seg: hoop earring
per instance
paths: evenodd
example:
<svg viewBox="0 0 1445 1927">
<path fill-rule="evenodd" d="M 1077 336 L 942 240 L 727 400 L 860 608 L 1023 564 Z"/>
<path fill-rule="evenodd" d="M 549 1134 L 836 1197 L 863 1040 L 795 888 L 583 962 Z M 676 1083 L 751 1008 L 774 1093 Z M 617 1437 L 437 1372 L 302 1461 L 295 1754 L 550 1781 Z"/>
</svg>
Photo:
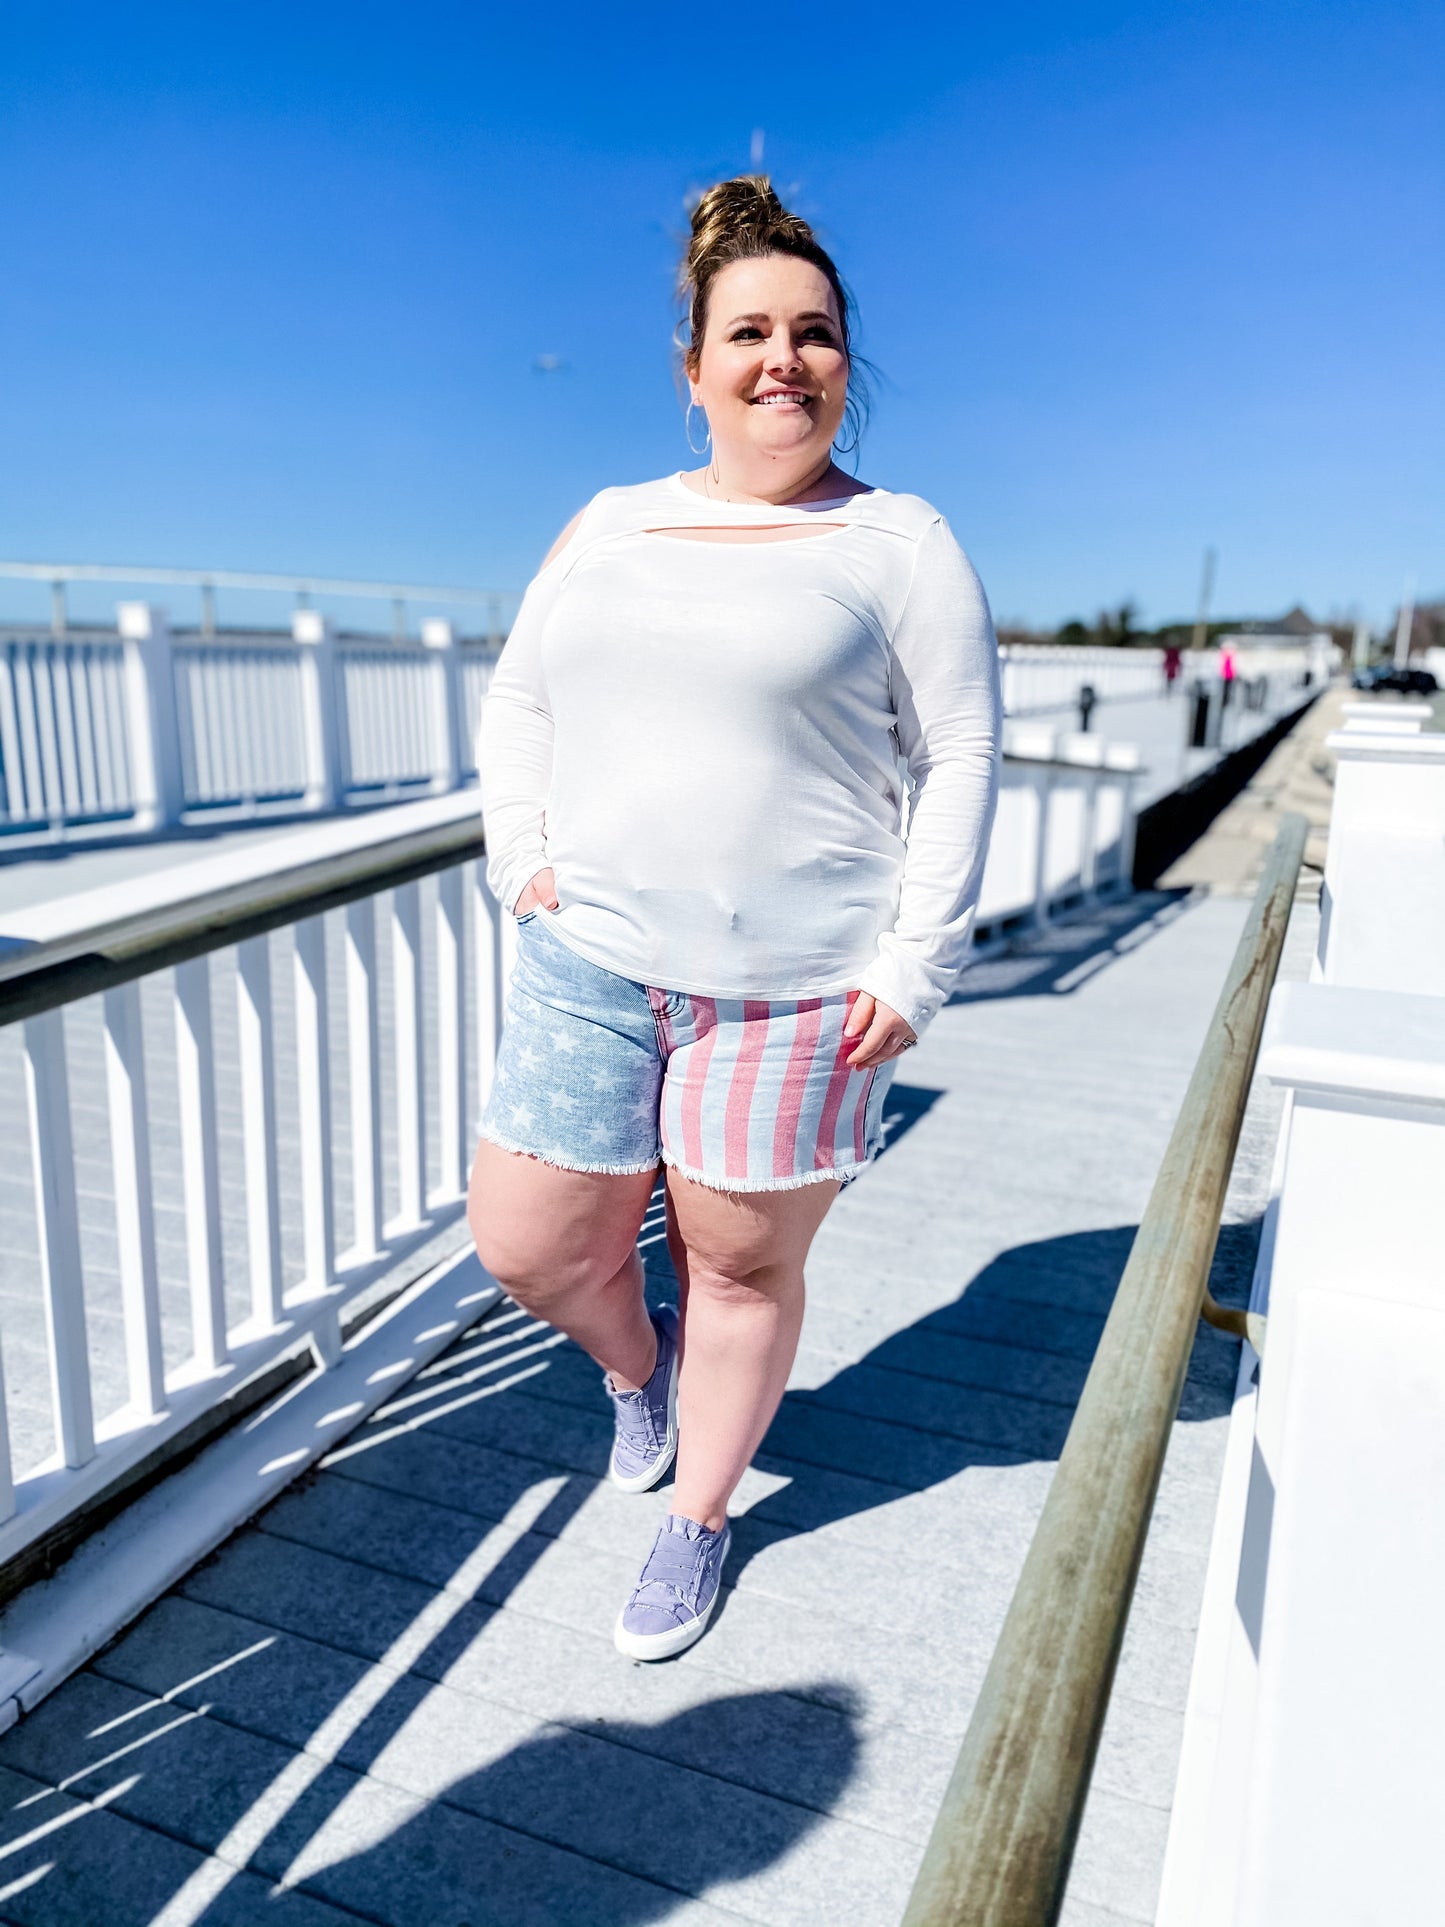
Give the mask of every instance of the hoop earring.
<svg viewBox="0 0 1445 1927">
<path fill-rule="evenodd" d="M 856 477 L 858 465 L 857 456 L 861 440 L 861 426 L 855 414 L 852 421 L 852 439 L 841 447 L 836 437 L 833 446 L 834 455 L 840 457 L 855 456 L 854 467 L 851 473 Z M 849 418 L 845 412 L 845 422 Z"/>
<path fill-rule="evenodd" d="M 690 401 L 685 416 L 685 435 L 690 451 L 699 456 L 706 453 L 711 441 L 710 425 L 708 425 L 703 444 L 699 447 L 693 440 L 692 414 L 695 409 L 704 415 L 705 424 L 707 419 L 699 404 Z"/>
</svg>

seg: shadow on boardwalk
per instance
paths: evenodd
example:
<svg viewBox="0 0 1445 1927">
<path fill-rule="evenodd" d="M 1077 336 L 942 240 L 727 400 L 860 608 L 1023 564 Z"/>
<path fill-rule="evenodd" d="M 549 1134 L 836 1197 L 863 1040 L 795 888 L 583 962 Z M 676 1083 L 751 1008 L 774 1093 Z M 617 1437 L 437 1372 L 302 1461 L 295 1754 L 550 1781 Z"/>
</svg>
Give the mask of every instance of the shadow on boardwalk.
<svg viewBox="0 0 1445 1927">
<path fill-rule="evenodd" d="M 590 1505 L 605 1504 L 610 1417 L 591 1361 L 511 1309 L 466 1337 L 312 1478 L 291 1491 L 109 1652 L 0 1742 L 6 1873 L 36 1884 L 7 1890 L 2 1918 L 47 1927 L 270 1921 L 312 1927 L 358 1918 L 424 1927 L 571 1923 L 619 1927 L 674 1917 L 723 1927 L 705 1897 L 722 1884 L 767 1875 L 836 1812 L 860 1760 L 859 1702 L 847 1681 L 809 1675 L 803 1649 L 785 1688 L 727 1693 L 708 1669 L 635 1669 L 598 1650 L 613 1605 L 599 1561 L 569 1577 L 563 1537 Z M 736 1549 L 712 1639 L 723 1638 L 749 1563 L 777 1547 L 951 1480 L 966 1468 L 1056 1459 L 1132 1232 L 1122 1227 L 1021 1246 L 999 1256 L 953 1302 L 887 1339 L 815 1389 L 788 1393 L 757 1463 L 778 1485 L 736 1522 Z M 1199 1419 L 1227 1410 L 1234 1346 L 1203 1336 L 1182 1412 Z M 545 1674 L 559 1648 L 550 1612 L 588 1636 L 590 1676 L 573 1662 L 569 1713 L 552 1717 Z M 650 1704 L 682 1701 L 660 1718 L 618 1717 L 641 1670 Z M 161 1835 L 190 1849 L 168 1884 Z M 141 1823 L 129 1842 L 107 1838 L 119 1819 Z M 654 1246 L 654 1295 L 666 1293 L 667 1269 Z M 1016 1565 L 1021 1547 L 1005 1533 L 998 1557 Z"/>
<path fill-rule="evenodd" d="M 958 1005 L 1029 996 L 1073 994 L 1098 972 L 1156 934 L 1187 908 L 1191 895 L 1188 889 L 1142 891 L 1077 912 L 1041 931 L 1026 931 L 1014 947 L 981 959 L 970 968 L 947 1003 Z"/>
</svg>

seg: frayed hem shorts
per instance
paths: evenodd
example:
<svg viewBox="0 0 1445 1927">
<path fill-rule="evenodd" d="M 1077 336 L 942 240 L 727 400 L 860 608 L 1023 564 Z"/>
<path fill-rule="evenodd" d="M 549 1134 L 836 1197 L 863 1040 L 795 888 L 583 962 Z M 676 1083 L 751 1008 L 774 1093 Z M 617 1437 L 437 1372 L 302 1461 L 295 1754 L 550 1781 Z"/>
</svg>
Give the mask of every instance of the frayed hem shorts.
<svg viewBox="0 0 1445 1927">
<path fill-rule="evenodd" d="M 491 1092 L 480 1124 L 480 1135 L 503 1148 L 574 1170 L 623 1174 L 652 1170 L 661 1161 L 709 1187 L 732 1191 L 781 1190 L 830 1179 L 852 1182 L 882 1147 L 882 1106 L 897 1060 L 861 1070 L 846 1063 L 858 1040 L 843 1037 L 843 1026 L 858 992 L 771 1000 L 712 998 L 635 983 L 580 956 L 549 928 L 545 912 L 532 908 L 517 920 L 518 948 Z"/>
</svg>

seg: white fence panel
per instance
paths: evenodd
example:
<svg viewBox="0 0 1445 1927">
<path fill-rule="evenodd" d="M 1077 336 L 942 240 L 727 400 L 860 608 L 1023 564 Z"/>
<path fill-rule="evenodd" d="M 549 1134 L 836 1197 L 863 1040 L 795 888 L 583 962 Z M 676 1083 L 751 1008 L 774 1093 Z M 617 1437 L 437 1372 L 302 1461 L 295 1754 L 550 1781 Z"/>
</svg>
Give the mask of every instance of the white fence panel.
<svg viewBox="0 0 1445 1927">
<path fill-rule="evenodd" d="M 475 806 L 463 795 L 326 824 L 286 841 L 286 861 L 300 869 L 333 859 L 371 877 L 377 841 L 421 847 L 442 869 L 209 953 L 0 1027 L 0 1075 L 29 1094 L 14 1124 L 33 1174 L 34 1258 L 16 1266 L 13 1236 L 0 1251 L 0 1306 L 11 1402 L 0 1399 L 0 1562 L 34 1542 L 260 1369 L 307 1344 L 324 1366 L 341 1356 L 341 1311 L 363 1291 L 405 1279 L 407 1262 L 460 1221 L 478 1110 L 489 1085 L 510 955 L 480 860 L 445 852 L 476 849 Z M 0 961 L 0 1002 L 39 948 L 49 962 L 107 952 L 106 932 L 144 915 L 147 928 L 215 891 L 248 888 L 273 901 L 276 851 L 254 844 L 22 914 L 12 926 L 23 947 Z M 400 1189 L 399 1210 L 382 1221 L 382 1178 Z M 350 1225 L 355 1239 L 338 1253 L 338 1230 Z M 378 897 L 388 942 L 375 941 Z M 5 1503 L 13 1445 L 13 1516 Z M 82 1095 L 99 1074 L 100 1104 Z"/>
<path fill-rule="evenodd" d="M 456 639 L 447 623 L 427 621 L 421 638 L 338 636 L 314 610 L 298 611 L 290 633 L 261 631 L 172 634 L 161 611 L 125 603 L 118 631 L 0 632 L 0 833 L 21 842 L 84 833 L 153 834 L 208 820 L 336 809 L 440 793 L 475 779 L 479 713 L 501 646 L 498 639 Z"/>
<path fill-rule="evenodd" d="M 130 814 L 134 806 L 122 679 L 123 649 L 119 639 L 76 636 L 58 648 L 51 636 L 0 636 L 0 828 L 47 828 L 69 822 L 95 823 Z"/>
<path fill-rule="evenodd" d="M 978 922 L 985 927 L 1031 913 L 1039 899 L 1039 837 L 1047 805 L 1050 772 L 1046 766 L 1029 767 L 1006 759 L 1002 769 L 997 811 L 980 893 Z"/>
<path fill-rule="evenodd" d="M 300 650 L 294 643 L 257 640 L 177 644 L 175 651 L 175 676 L 185 803 L 190 808 L 295 801 L 307 791 L 308 769 L 302 710 Z"/>
<path fill-rule="evenodd" d="M 1101 702 L 1137 700 L 1158 695 L 1165 689 L 1163 650 L 1151 648 L 1134 649 L 1013 644 L 1000 647 L 1004 708 L 1009 716 L 1028 716 L 1076 708 L 1081 688 L 1087 683 Z M 1187 658 L 1192 670 L 1214 674 L 1215 652 L 1201 652 Z"/>
<path fill-rule="evenodd" d="M 0 633 L 0 834 L 49 839 L 104 824 L 107 834 L 159 834 L 185 823 L 294 812 L 333 813 L 342 808 L 444 793 L 475 780 L 479 716 L 502 644 L 498 636 L 458 638 L 446 621 L 427 619 L 419 637 L 339 635 L 318 610 L 298 609 L 289 634 L 260 631 L 172 634 L 161 611 L 140 603 L 119 604 L 119 632 Z M 1297 651 L 1237 648 L 1237 675 L 1226 702 L 1218 650 L 1186 654 L 1181 680 L 1211 692 L 1203 724 L 1192 702 L 1179 699 L 1164 762 L 1201 763 L 1242 744 L 1303 699 L 1305 682 L 1329 672 L 1324 654 L 1302 645 Z M 1005 714 L 1086 722 L 1079 699 L 1087 684 L 1093 704 L 1149 704 L 1165 690 L 1162 650 L 1007 644 L 1000 652 Z M 1139 710 L 1134 727 L 1160 741 L 1160 723 Z"/>
<path fill-rule="evenodd" d="M 438 741 L 433 686 L 438 666 L 427 651 L 341 643 L 338 652 L 349 754 L 345 788 L 352 794 L 367 790 L 397 793 L 411 787 L 430 786 L 447 761 L 445 743 Z"/>
</svg>

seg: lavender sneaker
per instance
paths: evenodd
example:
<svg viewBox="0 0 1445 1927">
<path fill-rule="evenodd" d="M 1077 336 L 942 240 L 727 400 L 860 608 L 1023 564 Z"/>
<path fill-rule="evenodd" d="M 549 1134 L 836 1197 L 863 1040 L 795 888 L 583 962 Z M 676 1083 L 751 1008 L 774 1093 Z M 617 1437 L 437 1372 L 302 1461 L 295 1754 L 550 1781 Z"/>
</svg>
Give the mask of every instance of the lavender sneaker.
<svg viewBox="0 0 1445 1927">
<path fill-rule="evenodd" d="M 610 1480 L 625 1491 L 637 1492 L 649 1490 L 661 1481 L 673 1463 L 677 1446 L 678 1319 L 676 1310 L 668 1305 L 650 1315 L 657 1340 L 657 1360 L 653 1374 L 640 1392 L 615 1391 L 609 1374 L 604 1374 L 604 1385 L 614 1404 L 615 1437 L 609 1468 Z"/>
<path fill-rule="evenodd" d="M 719 1596 L 721 1571 L 731 1543 L 728 1524 L 713 1532 L 695 1520 L 671 1514 L 663 1522 L 637 1584 L 619 1616 L 614 1635 L 617 1650 L 636 1660 L 661 1660 L 681 1652 L 702 1637 Z"/>
</svg>

